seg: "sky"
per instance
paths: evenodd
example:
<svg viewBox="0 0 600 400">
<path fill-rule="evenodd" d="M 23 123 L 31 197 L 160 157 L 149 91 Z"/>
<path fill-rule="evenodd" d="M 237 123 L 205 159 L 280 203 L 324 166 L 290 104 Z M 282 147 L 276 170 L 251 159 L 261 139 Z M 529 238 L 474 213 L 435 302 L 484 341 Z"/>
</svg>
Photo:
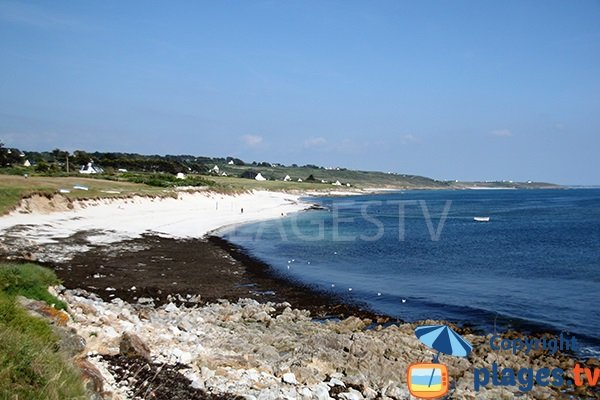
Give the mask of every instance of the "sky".
<svg viewBox="0 0 600 400">
<path fill-rule="evenodd" d="M 600 184 L 600 1 L 399 1 L 292 1 L 54 1 L 30 2 L 0 0 L 0 141 L 23 150 L 77 150 L 239 157 L 243 160 L 322 165 L 423 175 L 439 179 L 482 180 L 532 180 L 571 184 Z"/>
</svg>

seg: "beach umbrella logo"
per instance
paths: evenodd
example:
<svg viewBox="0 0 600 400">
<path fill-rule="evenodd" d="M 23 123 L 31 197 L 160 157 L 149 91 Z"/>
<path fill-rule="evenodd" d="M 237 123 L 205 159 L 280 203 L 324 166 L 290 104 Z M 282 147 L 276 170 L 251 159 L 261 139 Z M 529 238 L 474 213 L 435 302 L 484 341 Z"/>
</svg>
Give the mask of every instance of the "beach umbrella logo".
<svg viewBox="0 0 600 400">
<path fill-rule="evenodd" d="M 415 328 L 415 334 L 420 341 L 437 352 L 433 359 L 433 362 L 438 363 L 440 352 L 452 356 L 465 357 L 472 351 L 472 345 L 449 327 L 445 325 L 436 325 L 432 326 L 423 326 Z"/>
<path fill-rule="evenodd" d="M 472 345 L 449 327 L 444 325 L 437 325 L 433 326 L 422 326 L 415 329 L 415 334 L 420 341 L 435 351 L 432 362 L 430 363 L 416 363 L 409 366 L 407 374 L 407 382 L 410 393 L 414 396 L 420 398 L 430 399 L 443 397 L 447 394 L 449 385 L 449 380 L 447 367 L 439 362 L 439 357 L 441 353 L 452 356 L 465 357 L 472 351 Z"/>
</svg>

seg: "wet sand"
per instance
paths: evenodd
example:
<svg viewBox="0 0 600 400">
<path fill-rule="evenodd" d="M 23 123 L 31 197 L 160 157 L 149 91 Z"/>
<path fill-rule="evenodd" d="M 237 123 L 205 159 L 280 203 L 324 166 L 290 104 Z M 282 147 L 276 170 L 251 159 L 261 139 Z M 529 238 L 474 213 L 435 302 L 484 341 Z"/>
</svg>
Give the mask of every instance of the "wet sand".
<svg viewBox="0 0 600 400">
<path fill-rule="evenodd" d="M 234 302 L 241 298 L 251 298 L 261 302 L 288 302 L 295 308 L 308 309 L 315 318 L 345 318 L 352 315 L 371 319 L 380 323 L 388 322 L 389 318 L 375 314 L 365 307 L 351 304 L 343 298 L 289 280 L 276 275 L 268 265 L 246 253 L 243 249 L 217 236 L 211 236 L 205 239 L 177 239 L 149 235 L 129 240 L 109 246 L 98 246 L 74 256 L 72 260 L 64 263 L 50 265 L 66 287 L 71 289 L 80 288 L 94 292 L 106 301 L 117 297 L 131 303 L 136 303 L 140 297 L 153 298 L 156 305 L 171 301 L 184 304 L 190 297 L 200 296 L 200 304 L 212 303 L 220 299 L 226 299 Z"/>
</svg>

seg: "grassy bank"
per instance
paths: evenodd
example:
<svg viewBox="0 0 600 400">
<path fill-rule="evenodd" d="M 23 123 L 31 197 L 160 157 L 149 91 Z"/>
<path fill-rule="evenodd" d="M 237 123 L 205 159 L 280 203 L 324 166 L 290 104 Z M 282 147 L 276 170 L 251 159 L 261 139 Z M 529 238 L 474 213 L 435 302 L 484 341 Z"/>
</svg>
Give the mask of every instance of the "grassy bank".
<svg viewBox="0 0 600 400">
<path fill-rule="evenodd" d="M 19 295 L 53 304 L 61 309 L 65 305 L 48 293 L 47 287 L 59 282 L 52 271 L 33 264 L 0 264 L 0 399 L 85 399 L 85 393 L 78 374 L 58 349 L 58 339 L 49 324 L 41 319 L 31 316 L 17 304 L 16 299 Z"/>
<path fill-rule="evenodd" d="M 26 178 L 22 176 L 10 175 L 0 175 L 0 215 L 9 211 L 17 205 L 21 198 L 34 193 L 38 193 L 51 194 L 56 193 L 61 189 L 67 189 L 71 192 L 64 195 L 70 199 L 86 198 L 96 198 L 119 197 L 128 196 L 136 194 L 145 195 L 163 195 L 167 194 L 164 188 L 150 186 L 139 183 L 122 182 L 79 177 L 59 177 L 33 176 Z M 88 187 L 89 190 L 77 190 L 72 187 L 76 185 L 82 185 Z"/>
</svg>

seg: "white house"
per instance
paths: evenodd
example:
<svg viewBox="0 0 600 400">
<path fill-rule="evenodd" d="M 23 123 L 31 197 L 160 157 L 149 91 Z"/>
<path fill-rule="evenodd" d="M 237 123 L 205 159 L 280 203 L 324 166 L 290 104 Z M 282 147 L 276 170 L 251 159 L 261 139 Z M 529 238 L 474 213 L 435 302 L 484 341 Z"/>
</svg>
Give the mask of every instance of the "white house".
<svg viewBox="0 0 600 400">
<path fill-rule="evenodd" d="M 299 182 L 301 182 L 304 181 L 300 178 L 299 177 L 297 181 Z"/>
<path fill-rule="evenodd" d="M 91 161 L 86 165 L 80 167 L 79 173 L 84 174 L 100 174 L 104 172 L 104 171 L 101 167 L 97 166 L 94 165 L 92 161 Z"/>
<path fill-rule="evenodd" d="M 228 163 L 228 165 L 234 165 L 234 161 L 232 160 L 231 159 Z"/>
<path fill-rule="evenodd" d="M 220 171 L 219 167 L 216 165 L 209 171 L 218 175 Z"/>
<path fill-rule="evenodd" d="M 291 181 L 291 179 L 289 175 L 286 175 L 283 180 L 284 181 Z"/>
<path fill-rule="evenodd" d="M 31 164 L 29 160 L 25 160 L 23 164 L 24 167 L 31 167 Z"/>
<path fill-rule="evenodd" d="M 260 181 L 265 181 L 268 180 L 264 177 L 263 177 L 261 173 L 258 173 L 255 178 L 255 180 Z"/>
<path fill-rule="evenodd" d="M 339 180 L 335 180 L 337 181 L 331 184 L 335 186 L 340 186 L 342 185 Z"/>
<path fill-rule="evenodd" d="M 186 179 L 186 177 L 184 173 L 180 172 L 176 174 L 176 178 L 179 179 L 184 180 L 182 179 Z"/>
</svg>

